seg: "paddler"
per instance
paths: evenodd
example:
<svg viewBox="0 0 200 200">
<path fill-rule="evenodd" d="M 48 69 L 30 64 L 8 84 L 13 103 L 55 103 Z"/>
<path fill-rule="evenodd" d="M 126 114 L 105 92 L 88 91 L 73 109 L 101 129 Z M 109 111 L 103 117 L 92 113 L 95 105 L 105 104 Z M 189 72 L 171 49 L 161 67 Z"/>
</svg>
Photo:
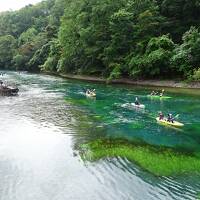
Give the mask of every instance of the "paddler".
<svg viewBox="0 0 200 200">
<path fill-rule="evenodd" d="M 88 95 L 92 93 L 91 92 L 90 89 L 87 89 L 86 91 L 86 95 L 87 93 Z"/>
<path fill-rule="evenodd" d="M 174 123 L 174 119 L 172 115 L 173 114 L 168 114 L 167 117 L 168 115 L 167 120 L 169 122 Z"/>
<path fill-rule="evenodd" d="M 153 90 L 150 95 L 153 96 L 155 95 L 155 91 Z"/>
<path fill-rule="evenodd" d="M 135 105 L 140 105 L 138 98 L 137 96 L 135 99 Z"/>
<path fill-rule="evenodd" d="M 165 90 L 163 89 L 160 94 L 160 97 L 162 97 L 164 93 Z"/>
<path fill-rule="evenodd" d="M 159 115 L 159 120 L 164 120 L 164 115 L 160 110 Z"/>
</svg>

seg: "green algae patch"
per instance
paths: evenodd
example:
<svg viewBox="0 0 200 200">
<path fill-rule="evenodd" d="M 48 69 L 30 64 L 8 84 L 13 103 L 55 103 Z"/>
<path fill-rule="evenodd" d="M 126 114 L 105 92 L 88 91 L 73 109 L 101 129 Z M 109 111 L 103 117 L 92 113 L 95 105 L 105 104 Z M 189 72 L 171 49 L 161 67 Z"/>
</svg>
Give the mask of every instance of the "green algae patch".
<svg viewBox="0 0 200 200">
<path fill-rule="evenodd" d="M 136 122 L 132 122 L 129 126 L 133 129 L 140 129 L 144 128 L 144 124 L 143 124 L 139 122 L 135 121 Z"/>
<path fill-rule="evenodd" d="M 82 105 L 86 106 L 90 105 L 90 101 L 89 103 L 88 99 L 79 99 L 65 98 L 65 101 L 73 105 Z"/>
<path fill-rule="evenodd" d="M 116 156 L 124 157 L 140 166 L 142 168 L 157 176 L 171 176 L 192 173 L 200 173 L 200 159 L 193 156 L 175 152 L 169 149 L 165 149 L 157 148 L 149 146 L 140 146 L 132 144 L 127 143 L 123 141 L 99 140 L 82 145 L 81 148 L 81 156 L 83 160 L 88 161 L 96 161 L 100 159 L 111 157 L 118 157 Z"/>
</svg>

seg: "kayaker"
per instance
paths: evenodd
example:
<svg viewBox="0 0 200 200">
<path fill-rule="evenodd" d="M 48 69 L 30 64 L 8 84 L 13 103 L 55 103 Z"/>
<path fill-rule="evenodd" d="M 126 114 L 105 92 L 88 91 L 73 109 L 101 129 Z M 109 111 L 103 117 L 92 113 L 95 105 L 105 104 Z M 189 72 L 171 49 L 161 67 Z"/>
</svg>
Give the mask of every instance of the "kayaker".
<svg viewBox="0 0 200 200">
<path fill-rule="evenodd" d="M 164 120 L 164 114 L 161 112 L 159 112 L 159 120 Z"/>
<path fill-rule="evenodd" d="M 6 85 L 2 82 L 4 81 L 0 80 L 0 88 L 4 89 L 5 87 L 6 89 Z"/>
<path fill-rule="evenodd" d="M 135 105 L 140 105 L 138 98 L 137 96 L 135 99 Z"/>
<path fill-rule="evenodd" d="M 88 88 L 86 91 L 86 94 L 90 94 L 91 92 Z"/>
<path fill-rule="evenodd" d="M 167 120 L 169 122 L 174 123 L 174 119 L 172 115 L 173 114 L 168 114 L 167 117 L 168 115 Z"/>
<path fill-rule="evenodd" d="M 160 94 L 160 97 L 162 97 L 164 93 L 165 90 L 163 89 Z"/>
<path fill-rule="evenodd" d="M 150 95 L 153 96 L 155 95 L 155 91 L 152 91 Z"/>
</svg>

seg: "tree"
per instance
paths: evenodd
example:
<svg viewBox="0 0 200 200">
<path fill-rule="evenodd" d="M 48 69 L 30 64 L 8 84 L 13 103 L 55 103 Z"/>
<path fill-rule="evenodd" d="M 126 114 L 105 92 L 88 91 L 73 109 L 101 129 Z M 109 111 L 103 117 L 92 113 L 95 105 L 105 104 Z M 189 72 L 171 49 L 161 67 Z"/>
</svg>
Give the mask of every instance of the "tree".
<svg viewBox="0 0 200 200">
<path fill-rule="evenodd" d="M 10 68 L 16 45 L 16 41 L 14 37 L 10 35 L 4 35 L 6 36 L 1 36 L 0 39 L 0 67 L 3 68 Z"/>
<path fill-rule="evenodd" d="M 129 65 L 131 72 L 130 76 L 131 75 L 134 77 L 145 77 L 150 78 L 148 77 L 161 78 L 165 77 L 171 72 L 170 63 L 170 59 L 172 56 L 175 45 L 168 35 L 164 35 L 162 36 L 153 38 L 149 41 L 144 54 L 139 56 L 133 56 L 131 60 L 130 61 Z"/>
<path fill-rule="evenodd" d="M 171 64 L 180 72 L 180 74 L 185 76 L 186 77 L 191 75 L 194 71 L 195 70 L 200 67 L 200 33 L 198 29 L 194 27 L 191 27 L 189 31 L 186 32 L 183 36 L 183 42 L 180 46 L 178 45 L 174 51 L 174 55 L 171 60 Z"/>
</svg>

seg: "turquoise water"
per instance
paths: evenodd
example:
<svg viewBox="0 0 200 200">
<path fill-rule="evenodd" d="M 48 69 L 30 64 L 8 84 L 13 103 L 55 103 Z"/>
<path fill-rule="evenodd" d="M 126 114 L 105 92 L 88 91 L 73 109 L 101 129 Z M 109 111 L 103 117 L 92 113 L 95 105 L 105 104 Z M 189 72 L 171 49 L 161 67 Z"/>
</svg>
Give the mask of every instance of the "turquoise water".
<svg viewBox="0 0 200 200">
<path fill-rule="evenodd" d="M 137 87 L 133 86 L 108 85 L 66 80 L 61 78 L 44 75 L 8 72 L 2 79 L 18 85 L 20 91 L 17 97 L 0 97 L 0 104 L 1 113 L 0 118 L 0 176 L 1 180 L 0 187 L 0 199 L 11 200 L 35 199 L 39 200 L 88 199 L 134 199 L 138 200 L 149 199 L 196 199 L 200 190 L 200 175 L 187 174 L 169 177 L 157 177 L 124 158 L 118 157 L 101 160 L 91 163 L 82 160 L 78 150 L 80 145 L 100 138 L 121 139 L 131 142 L 150 145 L 156 147 L 170 148 L 178 152 L 186 152 L 197 157 L 200 155 L 200 90 L 165 89 L 167 97 L 171 95 L 172 99 L 160 100 L 146 98 L 152 88 Z M 155 119 L 159 111 L 179 115 L 177 120 L 185 124 L 183 129 L 163 126 L 157 123 Z M 146 105 L 146 109 L 136 109 L 129 104 L 134 101 L 137 95 L 141 103 Z M 84 91 L 88 88 L 95 88 L 97 92 L 97 98 L 87 98 Z"/>
<path fill-rule="evenodd" d="M 93 85 L 77 83 L 67 91 L 71 94 L 66 96 L 66 102 L 73 103 L 84 110 L 88 115 L 94 118 L 92 123 L 97 123 L 97 126 L 101 128 L 104 127 L 106 130 L 106 136 L 116 138 L 124 138 L 131 141 L 136 139 L 148 144 L 176 148 L 193 152 L 200 152 L 200 117 L 199 113 L 200 107 L 200 94 L 193 96 L 188 94 L 184 95 L 171 92 L 167 92 L 167 95 L 173 98 L 164 100 L 147 98 L 146 95 L 151 91 L 143 88 L 125 88 L 118 86 Z M 156 123 L 155 119 L 157 116 L 159 111 L 163 111 L 164 114 L 171 113 L 175 116 L 178 114 L 177 120 L 185 124 L 184 128 L 177 128 L 162 126 Z M 93 99 L 84 97 L 84 88 L 90 88 L 95 87 L 97 91 L 97 98 Z M 147 106 L 145 109 L 135 108 L 129 103 L 134 102 L 136 96 L 139 97 L 141 103 Z"/>
</svg>

